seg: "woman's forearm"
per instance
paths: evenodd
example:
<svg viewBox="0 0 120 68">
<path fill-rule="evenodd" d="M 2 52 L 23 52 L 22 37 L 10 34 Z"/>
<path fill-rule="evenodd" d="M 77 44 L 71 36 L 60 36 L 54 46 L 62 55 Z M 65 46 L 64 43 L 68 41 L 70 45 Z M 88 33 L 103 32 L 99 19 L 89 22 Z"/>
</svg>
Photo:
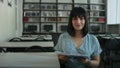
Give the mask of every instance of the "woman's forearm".
<svg viewBox="0 0 120 68">
<path fill-rule="evenodd" d="M 58 58 L 61 60 L 68 60 L 68 57 L 64 55 L 58 54 Z"/>
<path fill-rule="evenodd" d="M 97 68 L 99 65 L 99 61 L 97 60 L 90 60 L 92 61 L 88 61 L 87 65 L 88 63 L 89 66 L 93 68 Z"/>
</svg>

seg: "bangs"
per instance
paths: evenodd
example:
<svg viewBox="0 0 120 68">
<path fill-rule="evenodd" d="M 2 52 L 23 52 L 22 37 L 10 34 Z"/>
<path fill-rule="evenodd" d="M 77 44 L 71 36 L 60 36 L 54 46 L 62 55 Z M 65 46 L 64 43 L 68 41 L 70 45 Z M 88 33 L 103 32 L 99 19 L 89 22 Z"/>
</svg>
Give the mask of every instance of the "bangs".
<svg viewBox="0 0 120 68">
<path fill-rule="evenodd" d="M 74 10 L 71 12 L 71 17 L 74 18 L 78 17 L 81 18 L 85 18 L 85 12 L 84 12 L 80 10 L 76 10 L 78 9 Z"/>
</svg>

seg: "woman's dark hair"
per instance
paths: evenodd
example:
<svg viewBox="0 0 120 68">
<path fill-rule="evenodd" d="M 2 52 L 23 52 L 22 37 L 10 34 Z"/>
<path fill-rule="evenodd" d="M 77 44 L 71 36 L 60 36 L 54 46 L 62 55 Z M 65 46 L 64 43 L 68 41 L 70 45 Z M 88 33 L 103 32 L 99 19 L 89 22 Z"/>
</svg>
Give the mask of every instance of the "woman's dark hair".
<svg viewBox="0 0 120 68">
<path fill-rule="evenodd" d="M 76 35 L 75 34 L 75 31 L 73 26 L 72 23 L 72 18 L 78 17 L 81 18 L 85 19 L 85 24 L 82 30 L 82 33 L 83 37 L 86 36 L 87 32 L 88 34 L 88 27 L 87 14 L 85 10 L 86 9 L 84 9 L 81 7 L 74 7 L 71 11 L 70 13 L 68 27 L 67 28 L 67 32 L 72 36 Z"/>
</svg>

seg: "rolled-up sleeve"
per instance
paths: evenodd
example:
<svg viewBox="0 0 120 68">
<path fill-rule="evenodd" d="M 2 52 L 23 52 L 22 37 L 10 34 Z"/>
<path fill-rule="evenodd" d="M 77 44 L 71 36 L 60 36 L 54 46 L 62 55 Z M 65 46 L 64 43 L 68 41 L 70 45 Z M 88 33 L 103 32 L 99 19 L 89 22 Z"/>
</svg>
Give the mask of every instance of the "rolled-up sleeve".
<svg viewBox="0 0 120 68">
<path fill-rule="evenodd" d="M 94 51 L 92 55 L 92 56 L 96 56 L 101 55 L 99 54 L 103 51 L 102 50 L 99 43 L 98 39 L 94 36 L 94 44 L 93 42 L 94 46 Z"/>
<path fill-rule="evenodd" d="M 55 51 L 62 51 L 62 38 L 63 40 L 62 35 L 60 35 L 57 43 L 54 48 Z"/>
</svg>

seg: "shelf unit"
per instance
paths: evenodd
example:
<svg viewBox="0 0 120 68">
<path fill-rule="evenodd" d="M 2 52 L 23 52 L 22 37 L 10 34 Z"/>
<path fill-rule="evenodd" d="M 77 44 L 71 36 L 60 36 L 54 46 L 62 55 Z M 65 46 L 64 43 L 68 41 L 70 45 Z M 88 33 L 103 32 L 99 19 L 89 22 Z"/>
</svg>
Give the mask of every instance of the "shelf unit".
<svg viewBox="0 0 120 68">
<path fill-rule="evenodd" d="M 39 33 L 40 29 L 40 16 L 41 18 L 40 12 L 41 12 L 39 7 L 40 5 L 40 1 L 38 0 L 33 0 L 35 1 L 29 0 L 23 0 L 23 33 Z"/>
<path fill-rule="evenodd" d="M 106 4 L 107 0 L 89 0 L 89 11 L 88 9 L 89 15 L 89 21 L 90 25 L 89 23 L 90 27 L 90 31 L 89 29 L 90 33 L 106 33 Z"/>
<path fill-rule="evenodd" d="M 42 33 L 61 33 L 65 31 L 67 26 L 70 12 L 71 11 L 73 7 L 81 6 L 81 7 L 85 8 L 88 13 L 88 19 L 89 23 L 90 33 L 93 33 L 93 29 L 92 31 L 91 29 L 97 26 L 101 29 L 100 30 L 96 32 L 102 33 L 106 32 L 106 4 L 106 0 L 105 1 L 103 0 L 24 0 L 23 3 L 23 34 L 28 33 L 32 34 L 33 33 L 37 34 Z"/>
<path fill-rule="evenodd" d="M 57 14 L 57 18 L 61 19 L 58 21 L 57 22 L 57 28 L 58 26 L 57 30 L 59 34 L 60 33 L 66 31 L 66 29 L 69 18 L 70 11 L 72 10 L 73 6 L 74 5 L 73 0 L 58 0 L 57 5 L 58 5 Z"/>
</svg>

